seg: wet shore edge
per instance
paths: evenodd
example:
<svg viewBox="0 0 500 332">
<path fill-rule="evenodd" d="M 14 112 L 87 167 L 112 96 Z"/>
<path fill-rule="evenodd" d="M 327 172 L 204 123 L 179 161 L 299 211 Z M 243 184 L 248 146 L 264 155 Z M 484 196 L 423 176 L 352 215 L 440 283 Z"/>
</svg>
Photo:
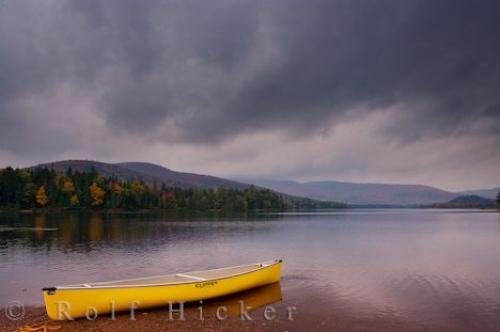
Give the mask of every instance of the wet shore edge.
<svg viewBox="0 0 500 332">
<path fill-rule="evenodd" d="M 94 320 L 84 318 L 70 321 L 55 321 L 48 318 L 44 307 L 31 306 L 23 308 L 22 317 L 8 317 L 8 308 L 4 307 L 1 308 L 0 326 L 2 331 L 89 331 L 137 331 L 141 330 L 148 331 L 305 331 L 416 331 L 421 330 L 416 326 L 409 326 L 403 322 L 390 317 L 382 317 L 367 319 L 337 312 L 328 317 L 311 315 L 300 315 L 291 320 L 284 314 L 278 313 L 274 319 L 270 320 L 265 319 L 262 308 L 250 313 L 251 319 L 245 319 L 240 316 L 230 316 L 222 320 L 218 319 L 213 312 L 204 312 L 204 319 L 200 320 L 199 310 L 196 306 L 188 305 L 184 310 L 184 320 L 181 320 L 178 313 L 173 314 L 172 320 L 169 319 L 168 307 L 151 310 L 142 310 L 135 312 L 132 319 L 129 312 L 117 313 L 113 319 L 108 315 L 101 316 Z"/>
<path fill-rule="evenodd" d="M 131 316 L 129 312 L 116 313 L 113 319 L 109 314 L 98 317 L 94 320 L 83 318 L 73 320 L 59 321 L 51 320 L 47 315 L 44 307 L 31 306 L 22 308 L 22 312 L 16 308 L 9 314 L 9 308 L 1 307 L 0 330 L 5 331 L 26 331 L 30 330 L 51 331 L 86 331 L 90 330 L 99 331 L 137 331 L 141 330 L 158 331 L 263 331 L 270 331 L 281 327 L 285 330 L 293 329 L 293 322 L 284 322 L 283 317 L 277 317 L 273 321 L 268 321 L 253 311 L 250 315 L 251 320 L 243 319 L 238 316 L 230 316 L 223 319 L 217 319 L 216 314 L 204 313 L 203 320 L 200 320 L 200 313 L 196 306 L 188 305 L 184 308 L 184 319 L 175 311 L 170 320 L 168 307 L 149 310 L 138 310 Z"/>
<path fill-rule="evenodd" d="M 174 320 L 169 320 L 168 311 L 159 309 L 151 311 L 136 311 L 133 318 L 127 313 L 117 313 L 114 320 L 108 315 L 104 315 L 93 320 L 82 318 L 69 321 L 56 321 L 49 319 L 43 307 L 26 307 L 21 317 L 8 317 L 6 310 L 8 308 L 2 308 L 2 318 L 0 319 L 2 330 L 9 331 L 23 330 L 29 328 L 34 329 L 38 327 L 43 331 L 44 327 L 51 331 L 86 331 L 90 330 L 105 331 L 109 331 L 118 330 L 122 331 L 153 330 L 172 330 L 187 329 L 204 331 L 208 328 L 218 328 L 216 322 L 207 317 L 202 323 L 193 317 L 194 312 L 193 308 L 186 308 L 184 321 L 180 320 L 178 316 L 173 316 Z M 231 327 L 232 324 L 228 322 L 226 329 Z M 13 315 L 20 315 L 19 311 Z"/>
</svg>

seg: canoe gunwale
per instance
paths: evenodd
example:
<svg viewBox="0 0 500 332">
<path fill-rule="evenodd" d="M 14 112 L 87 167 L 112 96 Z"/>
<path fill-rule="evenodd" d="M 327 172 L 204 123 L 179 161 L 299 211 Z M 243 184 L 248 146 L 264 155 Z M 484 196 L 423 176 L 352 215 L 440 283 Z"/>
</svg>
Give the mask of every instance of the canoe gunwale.
<svg viewBox="0 0 500 332">
<path fill-rule="evenodd" d="M 133 281 L 142 280 L 150 278 L 161 277 L 174 276 L 178 274 L 170 274 L 146 277 L 144 278 L 137 278 L 94 283 L 89 288 L 89 284 L 83 284 L 67 285 L 51 287 L 46 287 L 42 288 L 42 291 L 47 291 L 49 295 L 55 293 L 56 290 L 87 290 L 113 288 L 129 288 L 150 287 L 195 284 L 214 281 L 228 279 L 262 270 L 267 269 L 283 262 L 283 259 L 277 259 L 270 261 L 266 261 L 259 263 L 249 264 L 215 269 L 194 271 L 187 272 L 181 274 L 194 274 L 199 272 L 218 271 L 226 269 L 236 268 L 250 266 L 256 266 L 256 268 L 248 271 L 240 272 L 218 277 L 207 278 L 203 280 L 191 280 L 172 282 L 144 284 L 134 284 L 112 285 L 112 283 L 127 281 Z"/>
</svg>

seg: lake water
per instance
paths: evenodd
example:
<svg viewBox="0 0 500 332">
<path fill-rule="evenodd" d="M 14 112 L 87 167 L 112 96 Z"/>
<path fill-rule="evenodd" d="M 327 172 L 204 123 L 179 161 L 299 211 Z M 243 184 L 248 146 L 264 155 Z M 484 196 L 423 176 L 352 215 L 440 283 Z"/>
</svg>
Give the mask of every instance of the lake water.
<svg viewBox="0 0 500 332">
<path fill-rule="evenodd" d="M 42 305 L 40 288 L 47 286 L 119 279 L 245 264 L 281 257 L 285 262 L 281 287 L 283 300 L 280 305 L 295 306 L 299 318 L 326 329 L 336 324 L 331 318 L 342 312 L 361 319 L 390 319 L 413 327 L 441 329 L 465 326 L 479 330 L 500 328 L 500 214 L 495 212 L 454 210 L 359 210 L 264 214 L 241 216 L 188 216 L 161 214 L 131 214 L 63 213 L 43 215 L 21 214 L 0 214 L 0 306 L 16 299 L 28 305 Z"/>
</svg>

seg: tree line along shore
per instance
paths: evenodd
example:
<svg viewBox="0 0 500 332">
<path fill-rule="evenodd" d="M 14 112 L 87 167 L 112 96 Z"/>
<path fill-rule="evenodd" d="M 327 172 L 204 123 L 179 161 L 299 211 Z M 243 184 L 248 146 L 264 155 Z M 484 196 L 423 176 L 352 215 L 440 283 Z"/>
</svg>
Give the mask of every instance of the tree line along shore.
<svg viewBox="0 0 500 332">
<path fill-rule="evenodd" d="M 39 209 L 62 208 L 85 209 L 119 209 L 128 210 L 151 209 L 162 209 L 177 210 L 181 209 L 198 210 L 232 210 L 236 211 L 263 210 L 303 209 L 318 208 L 343 208 L 348 206 L 340 203 L 319 201 L 282 195 L 267 189 L 258 188 L 253 186 L 240 190 L 222 187 L 214 189 L 208 188 L 187 188 L 169 187 L 163 184 L 149 183 L 131 180 L 122 180 L 112 176 L 107 177 L 101 176 L 93 167 L 88 171 L 74 171 L 70 168 L 64 173 L 59 173 L 52 169 L 42 168 L 24 169 L 8 167 L 0 169 L 0 209 Z"/>
</svg>

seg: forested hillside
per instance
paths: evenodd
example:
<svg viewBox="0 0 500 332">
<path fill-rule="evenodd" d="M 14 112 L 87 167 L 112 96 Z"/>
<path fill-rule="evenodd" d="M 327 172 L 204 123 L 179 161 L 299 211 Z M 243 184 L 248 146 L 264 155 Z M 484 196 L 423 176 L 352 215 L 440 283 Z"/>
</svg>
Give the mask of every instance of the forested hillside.
<svg viewBox="0 0 500 332">
<path fill-rule="evenodd" d="M 0 171 L 0 207 L 5 208 L 23 209 L 42 208 L 82 208 L 105 209 L 124 209 L 128 210 L 161 208 L 166 209 L 217 210 L 249 210 L 266 209 L 279 210 L 289 208 L 308 208 L 325 207 L 330 208 L 345 207 L 345 205 L 331 202 L 320 202 L 308 199 L 286 197 L 266 189 L 259 189 L 253 186 L 241 190 L 223 187 L 215 188 L 182 188 L 168 186 L 164 184 L 146 183 L 140 180 L 122 180 L 113 175 L 107 176 L 101 176 L 93 167 L 88 171 L 74 171 L 70 168 L 64 173 L 49 168 L 15 169 L 8 167 Z"/>
</svg>

